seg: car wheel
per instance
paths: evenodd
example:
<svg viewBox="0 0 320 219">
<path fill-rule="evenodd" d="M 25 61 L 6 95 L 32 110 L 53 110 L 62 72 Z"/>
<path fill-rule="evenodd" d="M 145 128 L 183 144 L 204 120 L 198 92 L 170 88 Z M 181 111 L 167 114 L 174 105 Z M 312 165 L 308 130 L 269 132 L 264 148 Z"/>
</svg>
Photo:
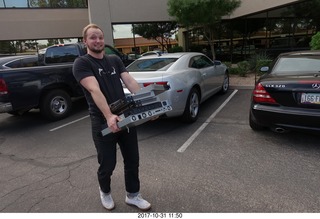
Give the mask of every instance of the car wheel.
<svg viewBox="0 0 320 219">
<path fill-rule="evenodd" d="M 184 112 L 181 119 L 182 119 L 183 122 L 191 123 L 196 121 L 198 117 L 200 108 L 200 97 L 199 92 L 196 88 L 192 88 L 188 96 L 188 97 Z"/>
<path fill-rule="evenodd" d="M 220 91 L 221 94 L 224 94 L 228 91 L 229 87 L 229 77 L 228 73 L 225 73 L 224 79 L 221 90 Z"/>
<path fill-rule="evenodd" d="M 45 94 L 42 99 L 40 105 L 40 111 L 43 116 L 48 119 L 54 121 L 62 119 L 68 116 L 69 112 L 70 112 L 72 107 L 72 103 L 71 98 L 68 93 L 62 90 L 52 90 Z"/>
<path fill-rule="evenodd" d="M 265 127 L 260 125 L 253 120 L 252 115 L 250 112 L 249 119 L 249 124 L 252 130 L 257 131 L 261 131 L 265 129 Z"/>
</svg>

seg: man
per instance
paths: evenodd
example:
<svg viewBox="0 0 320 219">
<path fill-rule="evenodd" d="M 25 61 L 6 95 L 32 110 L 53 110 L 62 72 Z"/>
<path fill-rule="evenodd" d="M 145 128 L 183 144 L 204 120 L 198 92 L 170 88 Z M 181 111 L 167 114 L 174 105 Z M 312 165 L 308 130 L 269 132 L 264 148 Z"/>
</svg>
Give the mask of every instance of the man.
<svg viewBox="0 0 320 219">
<path fill-rule="evenodd" d="M 119 144 L 124 162 L 125 182 L 125 186 L 127 193 L 125 200 L 127 204 L 136 206 L 142 210 L 150 210 L 151 204 L 142 198 L 139 192 L 140 188 L 139 173 L 139 153 L 136 129 L 134 127 L 127 130 L 120 130 L 116 123 L 120 120 L 119 116 L 112 113 L 108 105 L 116 101 L 125 97 L 120 78 L 132 94 L 136 93 L 141 89 L 136 81 L 127 71 L 119 57 L 115 56 L 105 56 L 104 51 L 104 33 L 96 24 L 89 24 L 83 30 L 83 41 L 87 48 L 87 54 L 76 59 L 73 66 L 73 74 L 82 87 L 88 104 L 91 121 L 93 140 L 97 151 L 99 167 L 97 174 L 100 187 L 100 196 L 102 204 L 106 209 L 110 210 L 114 209 L 115 205 L 111 195 L 111 177 L 116 165 L 116 154 L 117 152 L 116 145 Z M 102 128 L 106 123 L 113 133 L 105 136 L 100 135 Z"/>
</svg>

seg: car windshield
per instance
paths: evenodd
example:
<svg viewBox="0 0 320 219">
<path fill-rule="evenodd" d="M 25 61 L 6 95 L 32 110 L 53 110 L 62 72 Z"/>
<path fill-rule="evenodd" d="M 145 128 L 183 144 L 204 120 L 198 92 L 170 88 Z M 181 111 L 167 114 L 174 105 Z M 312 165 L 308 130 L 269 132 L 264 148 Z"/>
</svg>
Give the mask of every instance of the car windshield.
<svg viewBox="0 0 320 219">
<path fill-rule="evenodd" d="M 160 58 L 156 57 L 158 58 L 149 59 L 145 59 L 137 60 L 127 67 L 127 70 L 130 72 L 152 71 L 164 71 L 168 69 L 177 59 L 178 58 Z"/>
<path fill-rule="evenodd" d="M 315 72 L 319 72 L 320 70 L 320 57 L 316 56 L 311 56 L 313 57 L 283 57 L 279 59 L 273 70 L 273 74 L 279 74 L 283 75 L 284 74 L 289 75 L 296 74 L 300 74 L 304 72 L 306 73 Z"/>
</svg>

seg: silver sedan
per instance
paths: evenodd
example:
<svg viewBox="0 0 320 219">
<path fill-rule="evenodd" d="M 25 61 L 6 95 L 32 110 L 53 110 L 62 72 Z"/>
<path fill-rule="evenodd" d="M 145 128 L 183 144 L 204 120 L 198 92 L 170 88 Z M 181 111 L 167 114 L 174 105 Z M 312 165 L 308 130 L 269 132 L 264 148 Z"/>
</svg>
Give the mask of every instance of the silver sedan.
<svg viewBox="0 0 320 219">
<path fill-rule="evenodd" d="M 186 52 L 184 53 L 170 53 L 166 54 L 145 56 L 140 58 L 129 65 L 127 68 L 130 74 L 137 80 L 142 88 L 151 84 L 158 84 L 168 86 L 169 89 L 161 94 L 160 98 L 170 102 L 173 109 L 165 115 L 169 117 L 180 117 L 185 122 L 193 122 L 197 120 L 200 108 L 200 104 L 216 93 L 226 93 L 229 87 L 229 78 L 227 66 L 219 61 L 211 61 L 208 57 L 201 53 Z M 126 88 L 124 92 L 128 92 Z"/>
</svg>

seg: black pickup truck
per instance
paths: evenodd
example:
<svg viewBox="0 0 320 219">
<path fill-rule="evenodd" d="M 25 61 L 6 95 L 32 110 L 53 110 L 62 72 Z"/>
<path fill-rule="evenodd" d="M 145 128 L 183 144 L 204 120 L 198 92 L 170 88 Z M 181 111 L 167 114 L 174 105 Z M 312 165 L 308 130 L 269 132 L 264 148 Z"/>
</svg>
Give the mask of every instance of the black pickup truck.
<svg viewBox="0 0 320 219">
<path fill-rule="evenodd" d="M 32 109 L 40 109 L 40 113 L 46 118 L 53 121 L 62 119 L 68 116 L 72 109 L 72 102 L 73 98 L 82 97 L 83 93 L 80 87 L 73 76 L 72 69 L 73 63 L 76 58 L 86 53 L 86 49 L 84 43 L 76 43 L 72 44 L 56 45 L 47 48 L 39 52 L 36 64 L 33 62 L 31 67 L 20 66 L 14 67 L 3 67 L 6 69 L 0 69 L 0 113 L 9 113 L 15 115 L 21 115 Z M 121 58 L 126 66 L 130 60 L 125 56 L 109 45 L 105 45 L 105 50 L 107 54 L 116 54 Z M 21 64 L 24 58 L 19 58 Z"/>
</svg>

